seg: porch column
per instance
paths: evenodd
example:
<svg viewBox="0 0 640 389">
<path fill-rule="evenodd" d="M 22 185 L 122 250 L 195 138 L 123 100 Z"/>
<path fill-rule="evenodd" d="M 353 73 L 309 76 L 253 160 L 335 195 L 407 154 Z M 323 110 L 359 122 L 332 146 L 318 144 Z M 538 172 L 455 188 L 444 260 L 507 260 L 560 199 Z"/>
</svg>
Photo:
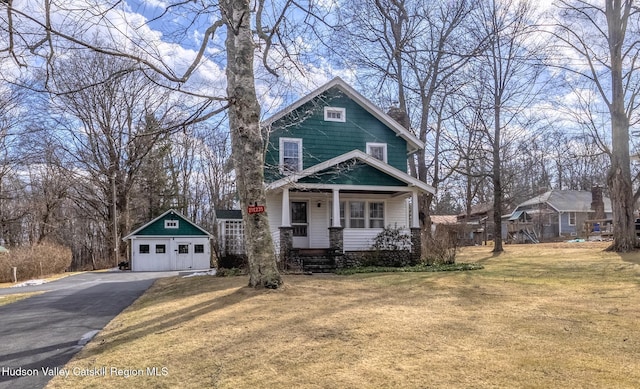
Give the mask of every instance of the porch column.
<svg viewBox="0 0 640 389">
<path fill-rule="evenodd" d="M 419 214 L 418 193 L 415 189 L 412 193 L 412 213 L 411 228 L 420 228 Z"/>
<path fill-rule="evenodd" d="M 281 227 L 291 227 L 289 196 L 289 189 L 285 187 L 283 190 L 282 195 L 282 216 Z"/>
<path fill-rule="evenodd" d="M 279 227 L 280 235 L 280 259 L 283 263 L 286 270 L 296 266 L 294 259 L 292 256 L 293 238 L 293 229 L 291 225 L 289 197 L 289 189 L 285 187 L 282 193 L 282 204 L 281 217 L 282 215 L 281 226 Z"/>
<path fill-rule="evenodd" d="M 329 234 L 330 246 L 333 250 L 334 260 L 337 267 L 344 267 L 342 262 L 344 250 L 344 241 L 343 228 L 340 223 L 340 198 L 338 189 L 333 189 L 332 195 L 332 223 L 330 228 L 329 226 Z"/>
<path fill-rule="evenodd" d="M 339 190 L 337 189 L 333 189 L 332 208 L 332 227 L 341 227 L 340 220 L 340 205 Z"/>
<path fill-rule="evenodd" d="M 412 193 L 412 204 L 411 233 L 411 240 L 412 246 L 410 255 L 412 264 L 416 264 L 419 263 L 422 255 L 422 247 L 421 234 L 422 232 L 420 226 L 419 216 L 418 195 L 418 191 L 414 190 Z"/>
</svg>

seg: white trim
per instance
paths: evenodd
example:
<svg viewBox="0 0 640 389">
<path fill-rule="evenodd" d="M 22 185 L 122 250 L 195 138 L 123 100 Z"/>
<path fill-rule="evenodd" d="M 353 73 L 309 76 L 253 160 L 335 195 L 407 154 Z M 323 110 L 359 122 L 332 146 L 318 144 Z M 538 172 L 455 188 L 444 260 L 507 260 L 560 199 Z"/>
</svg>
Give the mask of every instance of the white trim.
<svg viewBox="0 0 640 389">
<path fill-rule="evenodd" d="M 166 219 L 164 222 L 164 228 L 167 229 L 179 229 L 179 220 L 177 219 Z"/>
<path fill-rule="evenodd" d="M 333 189 L 332 194 L 332 226 L 330 227 L 341 227 L 340 218 L 340 200 L 339 189 Z"/>
<path fill-rule="evenodd" d="M 266 185 L 266 190 L 273 190 L 284 186 L 293 184 L 302 178 L 309 176 L 333 166 L 352 159 L 357 159 L 409 185 L 409 187 L 414 187 L 423 192 L 427 192 L 435 194 L 435 189 L 431 186 L 403 172 L 398 169 L 383 162 L 359 150 L 354 150 L 323 162 L 270 183 Z M 410 188 L 388 186 L 384 187 L 372 186 L 362 186 L 356 185 L 352 188 L 364 190 L 368 189 L 377 190 L 410 191 Z M 331 188 L 338 187 L 345 190 L 345 186 L 335 185 L 315 184 L 320 185 L 324 188 Z M 312 188 L 314 184 L 299 184 L 302 186 Z"/>
<path fill-rule="evenodd" d="M 407 152 L 410 154 L 425 148 L 424 143 L 413 134 L 388 115 L 382 111 L 370 101 L 359 93 L 340 78 L 337 77 L 329 82 L 313 91 L 302 98 L 273 115 L 262 123 L 262 127 L 267 127 L 279 119 L 285 116 L 292 111 L 332 88 L 336 87 L 358 104 L 395 132 L 399 136 L 407 142 Z"/>
<path fill-rule="evenodd" d="M 324 121 L 341 122 L 346 122 L 346 109 L 341 107 L 333 107 L 325 106 L 324 109 Z M 330 118 L 329 113 L 335 113 L 339 116 L 337 118 L 331 117 Z"/>
<path fill-rule="evenodd" d="M 133 239 L 134 235 L 135 235 L 140 231 L 144 229 L 162 218 L 167 214 L 172 213 L 178 216 L 205 234 L 209 239 L 213 239 L 213 235 L 208 232 L 200 227 L 178 212 L 173 209 L 170 209 L 165 212 L 142 226 L 138 228 L 126 236 L 122 238 L 123 242 L 129 239 Z M 167 238 L 165 237 L 170 237 L 173 235 L 146 235 L 143 237 L 162 237 Z M 201 236 L 193 236 L 196 237 L 203 237 Z M 189 237 L 187 236 L 181 236 L 184 237 Z"/>
<path fill-rule="evenodd" d="M 302 171 L 303 167 L 302 144 L 303 140 L 300 138 L 292 138 L 281 137 L 279 140 L 279 167 L 280 173 L 286 174 L 291 172 L 285 170 L 284 161 L 284 146 L 285 142 L 290 143 L 296 143 L 298 150 L 298 164 L 296 172 Z"/>
<path fill-rule="evenodd" d="M 411 227 L 414 228 L 418 228 L 420 227 L 419 216 L 418 193 L 415 189 L 412 193 L 412 199 L 411 197 L 412 205 L 412 214 Z"/>
<path fill-rule="evenodd" d="M 331 209 L 329 215 L 329 227 L 342 227 L 346 229 L 364 230 L 379 229 L 383 229 L 387 224 L 389 208 L 386 197 L 382 198 L 375 198 L 371 197 L 361 198 L 353 198 L 349 197 L 340 199 L 337 203 L 332 200 L 331 203 Z M 370 214 L 372 203 L 379 203 L 383 204 L 383 227 L 371 227 L 370 225 L 372 220 Z M 364 227 L 352 227 L 351 206 L 354 203 L 364 203 L 364 217 L 356 220 L 364 220 Z M 344 203 L 344 226 L 341 222 L 340 207 Z M 336 208 L 333 204 L 338 204 L 337 211 L 337 219 L 334 215 Z M 380 219 L 372 219 L 376 221 Z M 338 223 L 336 226 L 336 219 Z"/>
<path fill-rule="evenodd" d="M 373 156 L 371 149 L 374 148 L 381 147 L 383 150 L 383 156 L 382 161 L 386 163 L 388 162 L 387 159 L 387 143 L 386 143 L 367 142 L 366 145 L 366 153 L 369 155 Z"/>
<path fill-rule="evenodd" d="M 283 227 L 291 227 L 290 210 L 290 204 L 289 206 L 290 200 L 289 191 L 288 187 L 283 189 L 282 200 L 282 211 L 281 220 L 282 218 L 281 225 Z"/>
</svg>

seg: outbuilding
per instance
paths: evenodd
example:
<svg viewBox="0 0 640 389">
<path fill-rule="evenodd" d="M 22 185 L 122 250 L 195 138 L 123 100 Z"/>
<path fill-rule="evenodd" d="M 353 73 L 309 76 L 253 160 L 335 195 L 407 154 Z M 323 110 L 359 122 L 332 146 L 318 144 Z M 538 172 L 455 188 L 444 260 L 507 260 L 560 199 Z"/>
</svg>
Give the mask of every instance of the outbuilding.
<svg viewBox="0 0 640 389">
<path fill-rule="evenodd" d="M 122 239 L 129 242 L 129 246 L 132 271 L 161 271 L 203 269 L 210 268 L 211 251 L 210 242 L 212 235 L 176 211 L 171 209 L 132 232 Z"/>
</svg>

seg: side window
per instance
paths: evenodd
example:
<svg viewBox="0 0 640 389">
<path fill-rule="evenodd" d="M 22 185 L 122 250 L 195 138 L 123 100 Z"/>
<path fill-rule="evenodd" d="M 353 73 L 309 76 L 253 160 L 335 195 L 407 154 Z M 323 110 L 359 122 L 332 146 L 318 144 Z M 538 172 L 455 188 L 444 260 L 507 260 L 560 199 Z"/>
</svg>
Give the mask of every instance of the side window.
<svg viewBox="0 0 640 389">
<path fill-rule="evenodd" d="M 155 253 L 158 254 L 162 254 L 166 253 L 166 245 L 164 244 L 157 244 L 155 247 Z"/>
<path fill-rule="evenodd" d="M 139 247 L 139 253 L 142 254 L 149 254 L 150 250 L 150 248 L 149 244 L 140 244 Z"/>
<path fill-rule="evenodd" d="M 296 172 L 302 170 L 303 165 L 302 160 L 302 139 L 290 138 L 280 138 L 280 168 L 282 173 L 287 173 Z"/>
<path fill-rule="evenodd" d="M 367 153 L 377 159 L 386 163 L 387 161 L 387 143 L 371 143 L 367 142 L 366 147 Z"/>
<path fill-rule="evenodd" d="M 194 253 L 199 254 L 204 253 L 204 245 L 202 244 L 195 244 L 194 247 Z"/>
</svg>

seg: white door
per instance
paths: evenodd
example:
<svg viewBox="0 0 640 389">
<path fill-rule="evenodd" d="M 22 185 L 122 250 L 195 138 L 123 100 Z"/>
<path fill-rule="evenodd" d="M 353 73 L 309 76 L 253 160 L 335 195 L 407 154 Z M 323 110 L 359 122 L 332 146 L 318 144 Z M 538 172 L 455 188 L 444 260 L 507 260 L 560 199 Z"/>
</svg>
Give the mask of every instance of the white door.
<svg viewBox="0 0 640 389">
<path fill-rule="evenodd" d="M 185 270 L 193 268 L 193 245 L 190 244 L 190 242 L 182 242 L 178 241 L 176 244 L 177 251 L 176 252 L 176 270 Z"/>
<path fill-rule="evenodd" d="M 309 248 L 308 225 L 308 201 L 291 201 L 291 223 L 293 230 L 293 248 Z"/>
</svg>

